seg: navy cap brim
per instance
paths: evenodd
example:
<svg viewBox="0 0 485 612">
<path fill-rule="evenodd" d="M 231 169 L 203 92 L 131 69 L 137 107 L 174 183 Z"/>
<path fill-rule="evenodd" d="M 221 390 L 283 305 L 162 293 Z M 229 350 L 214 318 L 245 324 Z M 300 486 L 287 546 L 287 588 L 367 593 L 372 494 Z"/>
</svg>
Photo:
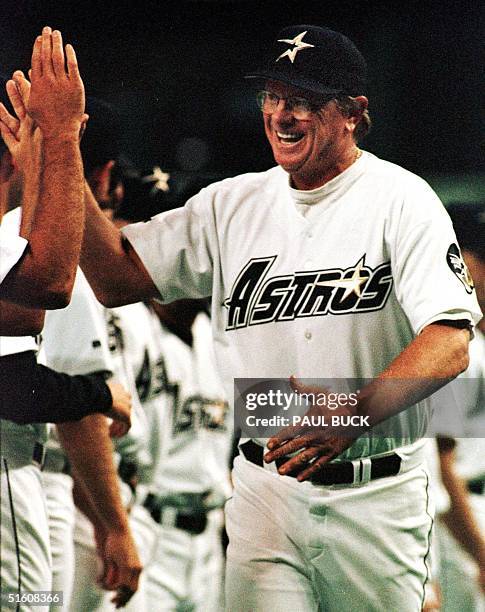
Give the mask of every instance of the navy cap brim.
<svg viewBox="0 0 485 612">
<path fill-rule="evenodd" d="M 336 94 L 345 93 L 340 90 L 323 86 L 319 83 L 301 78 L 292 78 L 280 72 L 266 70 L 268 71 L 255 72 L 244 76 L 245 79 L 267 81 L 269 80 L 282 82 L 307 91 L 320 94 Z"/>
</svg>

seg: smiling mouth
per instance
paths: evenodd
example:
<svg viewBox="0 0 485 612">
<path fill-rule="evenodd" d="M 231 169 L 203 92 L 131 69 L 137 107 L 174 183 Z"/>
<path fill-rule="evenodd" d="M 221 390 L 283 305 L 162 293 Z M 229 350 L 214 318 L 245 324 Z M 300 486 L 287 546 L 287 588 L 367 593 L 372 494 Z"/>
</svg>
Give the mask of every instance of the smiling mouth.
<svg viewBox="0 0 485 612">
<path fill-rule="evenodd" d="M 285 144 L 291 145 L 296 143 L 298 142 L 303 138 L 304 134 L 300 133 L 285 133 L 277 131 L 276 134 L 279 142 Z"/>
</svg>

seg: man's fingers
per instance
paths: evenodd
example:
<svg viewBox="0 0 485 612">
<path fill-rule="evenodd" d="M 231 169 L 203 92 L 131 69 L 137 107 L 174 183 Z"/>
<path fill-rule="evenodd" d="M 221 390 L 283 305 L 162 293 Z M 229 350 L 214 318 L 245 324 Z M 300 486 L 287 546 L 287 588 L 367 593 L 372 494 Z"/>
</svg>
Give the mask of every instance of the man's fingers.
<svg viewBox="0 0 485 612">
<path fill-rule="evenodd" d="M 131 590 L 129 587 L 123 586 L 118 588 L 115 595 L 111 600 L 111 601 L 115 606 L 118 609 L 125 606 L 129 601 L 132 597 L 136 591 Z"/>
<path fill-rule="evenodd" d="M 21 70 L 14 71 L 13 77 L 12 77 L 16 84 L 23 102 L 25 108 L 28 102 L 30 91 L 31 85 L 29 81 Z"/>
<path fill-rule="evenodd" d="M 31 68 L 29 71 L 29 76 L 31 80 L 38 79 L 42 74 L 42 60 L 41 56 L 42 46 L 42 36 L 38 36 L 34 42 L 32 55 L 31 62 Z"/>
<path fill-rule="evenodd" d="M 14 117 L 10 114 L 4 105 L 0 102 L 0 118 L 12 132 L 15 136 L 16 135 L 20 126 L 20 122 Z"/>
<path fill-rule="evenodd" d="M 65 49 L 66 53 L 68 73 L 70 78 L 75 79 L 80 77 L 77 59 L 76 54 L 72 45 L 68 44 Z"/>
<path fill-rule="evenodd" d="M 321 468 L 326 464 L 334 457 L 334 453 L 328 452 L 327 454 L 321 455 L 318 459 L 311 463 L 309 467 L 301 471 L 297 476 L 297 480 L 301 482 L 309 479 L 313 475 L 320 471 Z M 316 452 L 321 454 L 321 449 Z"/>
<path fill-rule="evenodd" d="M 314 387 L 306 385 L 299 380 L 299 379 L 292 375 L 289 379 L 290 385 L 295 392 L 299 394 L 306 394 L 318 396 L 324 395 L 331 390 L 327 387 Z"/>
<path fill-rule="evenodd" d="M 42 75 L 48 75 L 53 76 L 54 74 L 53 66 L 52 61 L 52 36 L 50 27 L 47 26 L 43 28 L 42 35 L 42 46 L 41 50 L 42 68 Z"/>
<path fill-rule="evenodd" d="M 15 80 L 8 80 L 6 87 L 7 93 L 16 115 L 20 121 L 24 120 L 27 114 L 23 100 Z M 17 125 L 17 130 L 20 125 L 19 121 L 16 121 Z M 16 131 L 13 126 L 8 126 L 12 128 L 11 129 Z"/>
<path fill-rule="evenodd" d="M 274 449 L 264 455 L 264 461 L 267 463 L 274 461 L 299 450 L 307 446 L 309 446 L 307 438 L 304 436 L 299 436 L 299 437 L 289 440 L 285 442 L 281 445 Z M 270 439 L 274 441 L 274 438 Z"/>
<path fill-rule="evenodd" d="M 294 376 L 292 375 L 289 380 L 291 388 L 295 391 L 295 392 L 300 394 L 305 392 L 305 387 L 301 382 L 301 381 Z"/>
<path fill-rule="evenodd" d="M 130 425 L 119 421 L 113 421 L 109 427 L 109 434 L 111 438 L 120 438 L 127 434 L 130 428 Z"/>
<path fill-rule="evenodd" d="M 108 590 L 113 590 L 117 588 L 120 582 L 119 579 L 119 572 L 117 567 L 115 563 L 111 561 L 105 562 L 104 572 L 102 576 L 100 577 L 99 582 L 103 589 Z"/>
<path fill-rule="evenodd" d="M 278 469 L 279 474 L 288 474 L 296 472 L 300 472 L 307 467 L 309 463 L 317 457 L 319 453 L 318 449 L 314 447 L 309 447 L 311 448 L 306 448 L 296 455 L 290 458 L 282 465 Z"/>
<path fill-rule="evenodd" d="M 0 131 L 2 138 L 10 152 L 12 151 L 12 147 L 16 147 L 15 146 L 18 142 L 13 134 L 7 125 L 0 119 Z"/>
<path fill-rule="evenodd" d="M 54 30 L 52 34 L 52 63 L 54 72 L 57 77 L 65 76 L 66 73 L 65 68 L 65 60 L 63 46 L 62 36 L 60 31 Z"/>
</svg>

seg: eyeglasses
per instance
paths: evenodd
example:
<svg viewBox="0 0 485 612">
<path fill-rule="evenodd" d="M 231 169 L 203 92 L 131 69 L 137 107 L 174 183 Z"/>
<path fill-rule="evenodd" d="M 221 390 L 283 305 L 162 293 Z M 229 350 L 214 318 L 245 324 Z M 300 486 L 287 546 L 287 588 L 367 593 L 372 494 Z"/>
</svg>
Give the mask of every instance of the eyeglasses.
<svg viewBox="0 0 485 612">
<path fill-rule="evenodd" d="M 311 115 L 319 110 L 332 99 L 335 99 L 335 95 L 322 98 L 317 101 L 311 101 L 302 97 L 281 97 L 269 91 L 261 90 L 256 95 L 257 104 L 264 114 L 272 115 L 277 110 L 280 100 L 285 100 L 287 110 L 292 113 L 297 120 L 307 120 L 311 118 Z"/>
</svg>

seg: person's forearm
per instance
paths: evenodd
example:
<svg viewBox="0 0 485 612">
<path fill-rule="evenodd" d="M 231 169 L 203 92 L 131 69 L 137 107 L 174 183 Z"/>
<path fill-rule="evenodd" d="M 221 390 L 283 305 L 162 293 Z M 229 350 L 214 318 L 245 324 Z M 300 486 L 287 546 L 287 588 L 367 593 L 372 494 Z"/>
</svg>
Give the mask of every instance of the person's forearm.
<svg viewBox="0 0 485 612">
<path fill-rule="evenodd" d="M 43 328 L 45 316 L 45 310 L 35 309 L 25 307 L 5 301 L 0 301 L 0 336 L 23 336 L 36 335 L 40 334 Z"/>
<path fill-rule="evenodd" d="M 361 391 L 357 411 L 359 415 L 368 416 L 369 425 L 374 426 L 431 395 L 453 379 L 468 367 L 468 351 L 469 333 L 468 329 L 459 329 L 445 325 L 434 324 L 425 328 L 388 367 L 376 379 Z"/>
<path fill-rule="evenodd" d="M 79 375 L 73 376 L 57 372 L 36 362 L 34 350 L 0 357 L 0 417 L 21 424 L 50 422 L 55 423 L 70 421 L 77 421 L 94 412 L 107 412 L 113 407 L 113 396 L 102 374 Z"/>
<path fill-rule="evenodd" d="M 90 188 L 86 182 L 85 189 L 86 223 L 81 255 L 80 265 L 96 295 L 99 301 L 107 307 L 114 307 L 159 296 L 151 279 L 128 242 L 123 240 L 121 232 L 102 214 Z M 105 265 L 99 265 L 102 260 Z"/>
<path fill-rule="evenodd" d="M 104 525 L 94 507 L 92 501 L 87 492 L 86 488 L 78 478 L 74 475 L 72 475 L 74 484 L 73 489 L 73 499 L 76 506 L 89 520 L 96 529 L 99 530 L 104 531 Z"/>
<path fill-rule="evenodd" d="M 24 255 L 15 268 L 15 274 L 8 274 L 1 287 L 1 296 L 7 300 L 39 308 L 63 308 L 68 304 L 74 283 L 84 229 L 84 187 L 83 169 L 77 134 L 71 133 L 43 138 L 42 145 L 42 159 L 37 199 L 29 233 L 29 244 Z M 28 228 L 30 220 L 23 223 Z"/>
<path fill-rule="evenodd" d="M 68 423 L 57 426 L 61 442 L 68 456 L 75 478 L 81 482 L 90 499 L 92 508 L 94 508 L 106 531 L 119 530 L 126 530 L 128 526 L 127 515 L 122 503 L 117 474 L 113 458 L 113 447 L 110 437 L 106 418 L 100 415 L 92 415 L 75 424 Z"/>
<path fill-rule="evenodd" d="M 442 480 L 450 499 L 450 508 L 441 518 L 456 539 L 463 547 L 478 563 L 485 564 L 485 538 L 476 521 L 474 515 L 473 510 L 470 504 L 470 495 L 463 480 L 456 472 L 451 458 L 453 454 L 448 454 L 444 456 L 440 453 L 440 461 Z"/>
<path fill-rule="evenodd" d="M 28 167 L 23 169 L 22 173 L 23 179 L 23 190 L 21 204 L 21 222 L 19 234 L 22 237 L 29 240 L 32 228 L 35 210 L 39 196 L 41 162 L 40 149 L 36 149 L 35 144 L 35 138 L 41 139 L 40 130 L 34 137 L 32 143 L 32 149 L 33 155 L 31 158 L 31 162 Z"/>
<path fill-rule="evenodd" d="M 68 134 L 43 139 L 42 153 L 43 157 L 41 172 L 38 203 L 35 212 L 29 242 L 31 251 L 37 263 L 36 268 L 39 288 L 47 284 L 55 295 L 65 296 L 66 305 L 69 301 L 76 275 L 84 229 L 84 184 L 83 167 L 79 145 L 78 134 Z M 39 269 L 45 273 L 39 275 Z"/>
</svg>

